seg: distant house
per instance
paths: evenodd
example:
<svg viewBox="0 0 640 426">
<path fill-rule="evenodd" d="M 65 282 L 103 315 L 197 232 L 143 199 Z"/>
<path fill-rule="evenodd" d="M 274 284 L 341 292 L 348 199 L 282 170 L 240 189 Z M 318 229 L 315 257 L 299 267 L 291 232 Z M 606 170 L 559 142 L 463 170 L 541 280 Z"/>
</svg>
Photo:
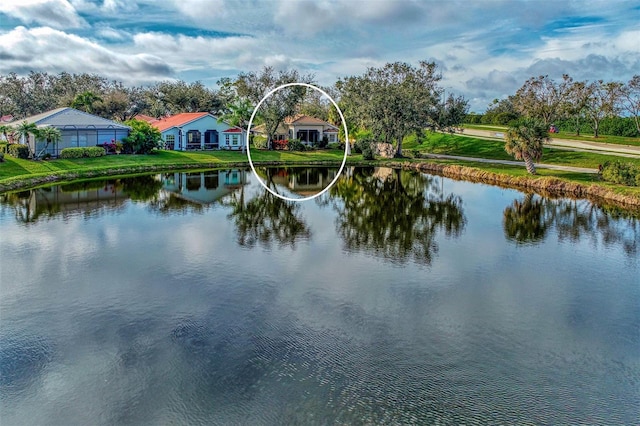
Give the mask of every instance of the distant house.
<svg viewBox="0 0 640 426">
<path fill-rule="evenodd" d="M 209 113 L 202 112 L 198 113 L 181 113 L 159 119 L 149 123 L 160 131 L 167 149 L 182 151 L 196 149 L 219 149 L 242 150 L 246 142 L 246 131 L 238 127 L 231 126 L 224 122 L 219 122 L 217 118 Z"/>
<path fill-rule="evenodd" d="M 297 139 L 306 144 L 314 144 L 320 142 L 326 137 L 328 143 L 333 143 L 338 142 L 338 127 L 317 118 L 304 115 L 297 115 L 297 116 L 285 118 L 284 122 L 280 125 L 276 131 L 275 140 L 280 140 Z M 265 125 L 261 124 L 253 128 L 251 132 L 267 137 Z"/>
<path fill-rule="evenodd" d="M 24 122 L 32 123 L 39 127 L 53 127 L 59 129 L 62 135 L 61 142 L 50 145 L 45 152 L 57 157 L 62 149 L 70 147 L 89 147 L 113 141 L 120 141 L 125 137 L 129 135 L 130 127 L 114 121 L 68 107 L 62 107 L 33 116 L 13 121 L 9 124 L 15 127 Z M 31 134 L 28 143 L 32 152 L 40 153 L 47 143 L 43 140 L 36 140 Z"/>
</svg>

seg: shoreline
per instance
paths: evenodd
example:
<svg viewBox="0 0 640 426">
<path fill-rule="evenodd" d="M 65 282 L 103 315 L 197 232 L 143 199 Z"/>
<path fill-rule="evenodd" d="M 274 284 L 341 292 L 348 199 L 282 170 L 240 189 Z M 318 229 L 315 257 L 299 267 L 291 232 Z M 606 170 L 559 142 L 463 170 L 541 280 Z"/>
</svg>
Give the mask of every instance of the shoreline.
<svg viewBox="0 0 640 426">
<path fill-rule="evenodd" d="M 597 204 L 612 204 L 624 209 L 640 209 L 640 198 L 621 194 L 597 184 L 585 184 L 553 177 L 529 176 L 516 176 L 488 171 L 470 166 L 452 165 L 425 161 L 395 160 L 366 160 L 347 161 L 346 166 L 373 166 L 398 168 L 441 175 L 450 178 L 533 192 L 545 196 L 566 197 L 580 199 L 587 199 Z M 0 183 L 0 194 L 30 189 L 60 183 L 92 179 L 134 175 L 177 170 L 200 170 L 242 167 L 249 167 L 249 161 L 231 161 L 229 162 L 193 163 L 168 165 L 145 165 L 125 167 L 117 167 L 97 170 L 58 172 L 44 176 L 15 176 Z M 254 166 L 339 166 L 341 161 L 329 160 L 307 161 L 292 161 L 271 160 L 267 161 L 254 161 Z"/>
</svg>

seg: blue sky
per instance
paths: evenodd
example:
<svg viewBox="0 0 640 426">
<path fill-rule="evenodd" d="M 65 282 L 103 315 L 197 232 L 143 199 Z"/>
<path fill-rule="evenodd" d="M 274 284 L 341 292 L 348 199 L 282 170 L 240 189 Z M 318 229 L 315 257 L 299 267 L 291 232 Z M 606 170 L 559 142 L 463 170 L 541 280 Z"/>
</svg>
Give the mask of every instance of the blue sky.
<svg viewBox="0 0 640 426">
<path fill-rule="evenodd" d="M 257 70 L 266 65 L 282 68 L 296 68 L 304 73 L 314 73 L 319 84 L 328 85 L 345 76 L 361 74 L 370 66 L 380 66 L 387 62 L 402 61 L 417 64 L 421 59 L 438 62 L 443 75 L 442 86 L 469 99 L 473 111 L 483 111 L 491 100 L 513 94 L 528 77 L 545 74 L 558 79 L 564 72 L 579 80 L 627 81 L 640 71 L 640 1 L 525 1 L 503 0 L 467 1 L 364 1 L 344 0 L 312 1 L 190 0 L 138 1 L 116 0 L 16 0 L 0 2 L 0 74 L 15 72 L 22 75 L 34 70 L 55 73 L 63 71 L 96 73 L 131 84 L 148 84 L 167 79 L 199 80 L 212 88 L 220 77 L 234 77 L 238 72 Z"/>
</svg>

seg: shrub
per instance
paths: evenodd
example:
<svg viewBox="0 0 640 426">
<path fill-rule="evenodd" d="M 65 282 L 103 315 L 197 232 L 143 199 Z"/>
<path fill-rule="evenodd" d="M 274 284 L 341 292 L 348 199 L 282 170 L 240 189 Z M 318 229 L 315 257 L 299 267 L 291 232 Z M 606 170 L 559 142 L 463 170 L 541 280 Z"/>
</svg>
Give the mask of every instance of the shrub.
<svg viewBox="0 0 640 426">
<path fill-rule="evenodd" d="M 8 153 L 8 143 L 6 142 L 0 142 L 0 152 L 3 153 Z"/>
<path fill-rule="evenodd" d="M 65 159 L 71 159 L 82 158 L 84 155 L 84 149 L 86 148 L 77 147 L 73 147 L 75 148 L 65 148 L 61 150 L 60 154 L 60 158 Z"/>
<path fill-rule="evenodd" d="M 105 149 L 101 147 L 96 146 L 94 147 L 90 147 L 84 148 L 85 150 L 83 154 L 85 157 L 89 157 L 92 158 L 104 156 L 106 154 L 106 150 Z"/>
<path fill-rule="evenodd" d="M 123 147 L 125 153 L 142 154 L 149 154 L 155 149 L 159 149 L 163 142 L 160 131 L 146 122 L 139 120 L 133 119 L 127 121 L 124 123 L 132 128 L 130 135 L 122 139 Z"/>
<path fill-rule="evenodd" d="M 0 152 L 0 163 L 4 162 L 5 161 L 4 158 L 4 154 L 5 156 L 4 152 Z"/>
<path fill-rule="evenodd" d="M 288 145 L 288 140 L 276 140 L 272 141 L 273 150 L 286 150 Z"/>
<path fill-rule="evenodd" d="M 266 149 L 267 147 L 267 138 L 263 136 L 255 135 L 253 135 L 252 138 L 253 143 L 256 148 L 261 149 Z"/>
<path fill-rule="evenodd" d="M 52 156 L 51 153 L 45 153 L 42 158 L 43 160 L 47 160 L 51 159 Z"/>
<path fill-rule="evenodd" d="M 9 148 L 8 154 L 16 158 L 24 159 L 28 159 L 30 155 L 30 151 L 28 146 L 24 144 L 10 144 L 8 150 Z"/>
<path fill-rule="evenodd" d="M 621 184 L 629 186 L 640 186 L 640 166 L 630 163 L 624 163 L 621 161 L 614 161 L 612 162 L 606 162 L 601 169 L 601 175 L 602 179 L 609 182 Z"/>
<path fill-rule="evenodd" d="M 60 158 L 67 159 L 87 158 L 92 158 L 104 156 L 106 152 L 104 148 L 96 146 L 97 147 L 81 147 L 67 148 L 63 149 L 60 153 Z"/>
<path fill-rule="evenodd" d="M 322 149 L 326 148 L 328 144 L 328 136 L 324 134 L 322 140 L 318 142 L 318 147 Z"/>
<path fill-rule="evenodd" d="M 375 158 L 374 155 L 373 141 L 369 138 L 365 137 L 365 138 L 358 139 L 354 145 L 354 152 L 358 153 L 362 153 L 364 160 L 372 160 Z"/>
<path fill-rule="evenodd" d="M 296 139 L 292 139 L 288 141 L 288 150 L 291 151 L 305 151 L 306 147 L 300 140 Z"/>
</svg>

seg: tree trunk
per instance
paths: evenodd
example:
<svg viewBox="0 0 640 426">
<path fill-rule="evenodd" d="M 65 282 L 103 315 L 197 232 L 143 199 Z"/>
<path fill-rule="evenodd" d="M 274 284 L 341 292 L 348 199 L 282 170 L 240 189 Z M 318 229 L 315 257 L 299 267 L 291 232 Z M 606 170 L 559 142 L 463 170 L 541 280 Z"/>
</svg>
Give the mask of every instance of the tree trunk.
<svg viewBox="0 0 640 426">
<path fill-rule="evenodd" d="M 596 120 L 594 120 L 594 138 L 598 138 L 598 132 L 599 122 Z"/>
<path fill-rule="evenodd" d="M 395 156 L 396 158 L 400 158 L 403 157 L 402 152 L 402 138 L 399 138 L 397 142 L 397 147 Z"/>
<path fill-rule="evenodd" d="M 532 158 L 527 154 L 523 154 L 523 158 L 525 162 L 526 170 L 527 168 L 528 173 L 535 175 L 536 173 L 536 169 Z"/>
</svg>

